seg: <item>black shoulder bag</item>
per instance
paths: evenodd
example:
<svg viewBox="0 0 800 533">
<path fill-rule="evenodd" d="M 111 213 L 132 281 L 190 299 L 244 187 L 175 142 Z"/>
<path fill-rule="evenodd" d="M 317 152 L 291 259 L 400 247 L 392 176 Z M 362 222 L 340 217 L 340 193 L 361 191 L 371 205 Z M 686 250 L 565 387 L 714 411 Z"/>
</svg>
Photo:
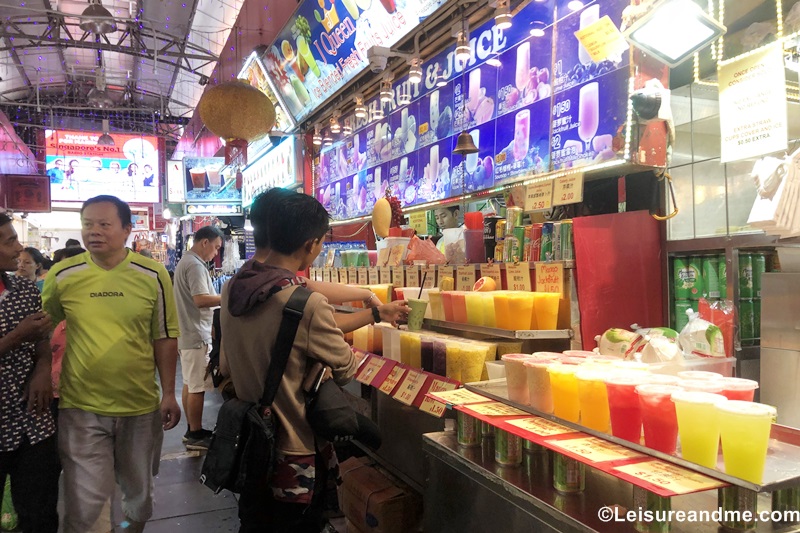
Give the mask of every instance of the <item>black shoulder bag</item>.
<svg viewBox="0 0 800 533">
<path fill-rule="evenodd" d="M 271 477 L 275 465 L 278 422 L 271 407 L 283 376 L 305 305 L 311 293 L 299 286 L 292 294 L 283 310 L 283 316 L 272 357 L 267 374 L 263 394 L 258 404 L 234 398 L 225 401 L 220 409 L 215 429 L 202 467 L 200 481 L 216 493 L 224 489 L 240 494 L 248 481 Z"/>
</svg>

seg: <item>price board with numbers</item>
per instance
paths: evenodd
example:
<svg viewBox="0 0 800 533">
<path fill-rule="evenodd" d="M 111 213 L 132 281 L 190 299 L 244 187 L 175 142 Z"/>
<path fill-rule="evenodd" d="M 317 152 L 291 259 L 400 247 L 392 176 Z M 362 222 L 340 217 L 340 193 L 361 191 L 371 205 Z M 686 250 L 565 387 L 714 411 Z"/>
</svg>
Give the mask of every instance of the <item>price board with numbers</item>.
<svg viewBox="0 0 800 533">
<path fill-rule="evenodd" d="M 595 437 L 581 437 L 581 438 L 552 441 L 548 441 L 558 451 L 565 452 L 566 455 L 577 456 L 590 462 L 598 463 L 631 459 L 645 457 L 641 454 L 621 446 Z"/>
<path fill-rule="evenodd" d="M 390 267 L 379 267 L 379 272 L 380 284 L 392 284 L 392 275 Z"/>
<path fill-rule="evenodd" d="M 378 356 L 368 355 L 369 359 L 366 363 L 363 364 L 356 376 L 356 380 L 361 383 L 367 385 L 371 385 L 386 364 L 388 360 Z"/>
<path fill-rule="evenodd" d="M 405 267 L 405 275 L 406 277 L 404 286 L 409 287 L 420 287 L 419 268 L 420 267 L 413 265 Z"/>
<path fill-rule="evenodd" d="M 338 273 L 338 283 L 343 284 L 347 284 L 348 282 L 348 269 L 344 267 L 337 269 Z"/>
<path fill-rule="evenodd" d="M 427 289 L 432 289 L 436 287 L 436 265 L 429 265 L 423 269 L 422 275 L 424 280 L 423 287 Z"/>
<path fill-rule="evenodd" d="M 497 263 L 493 263 L 489 264 L 482 264 L 480 267 L 480 273 L 481 277 L 487 277 L 492 278 L 495 282 L 497 290 L 500 290 L 502 286 L 502 278 L 500 265 Z"/>
<path fill-rule="evenodd" d="M 488 402 L 490 403 L 476 404 L 469 404 L 468 409 L 478 414 L 492 417 L 499 416 L 524 415 L 530 414 L 518 409 L 498 402 Z"/>
<path fill-rule="evenodd" d="M 558 435 L 577 432 L 576 431 L 560 424 L 540 417 L 527 418 L 508 421 L 508 423 L 526 431 L 528 431 L 542 437 Z"/>
<path fill-rule="evenodd" d="M 650 460 L 642 462 L 617 466 L 612 469 L 611 473 L 617 476 L 630 481 L 640 486 L 645 483 L 645 487 L 661 496 L 667 497 L 709 490 L 725 486 L 726 483 L 672 464 L 657 460 Z"/>
<path fill-rule="evenodd" d="M 553 180 L 547 180 L 547 181 L 531 184 L 527 186 L 524 208 L 526 212 L 545 210 L 552 208 L 553 192 Z"/>
<path fill-rule="evenodd" d="M 357 267 L 348 267 L 347 270 L 347 283 L 350 284 L 357 284 L 358 282 L 358 271 Z"/>
<path fill-rule="evenodd" d="M 400 364 L 396 364 L 387 377 L 379 387 L 379 390 L 387 394 L 391 394 L 395 389 L 398 384 L 405 375 L 408 369 L 405 365 Z"/>
<path fill-rule="evenodd" d="M 538 292 L 546 292 L 564 294 L 564 274 L 563 263 L 559 262 L 547 263 L 549 262 L 540 262 L 535 264 L 536 282 L 535 290 Z"/>
<path fill-rule="evenodd" d="M 441 283 L 441 280 L 446 277 L 455 278 L 454 267 L 446 265 L 440 265 L 438 268 L 438 282 Z"/>
<path fill-rule="evenodd" d="M 521 263 L 517 264 L 506 264 L 507 284 L 509 290 L 524 291 L 531 292 L 531 286 L 530 267 L 528 263 Z"/>
<path fill-rule="evenodd" d="M 485 397 L 463 388 L 459 389 L 444 391 L 430 391 L 428 394 L 440 401 L 449 405 L 462 405 L 478 403 L 484 403 L 489 399 Z"/>
<path fill-rule="evenodd" d="M 474 265 L 465 265 L 461 266 L 458 266 L 456 272 L 456 290 L 461 291 L 471 291 L 476 281 Z"/>
<path fill-rule="evenodd" d="M 583 185 L 584 177 L 583 173 L 577 173 L 559 177 L 554 180 L 553 191 L 553 199 L 552 204 L 556 206 L 582 202 L 583 200 Z"/>
<path fill-rule="evenodd" d="M 359 267 L 357 270 L 357 283 L 360 285 L 368 285 L 368 269 L 365 267 Z"/>
<path fill-rule="evenodd" d="M 404 287 L 404 266 L 394 266 L 390 268 L 392 277 L 391 282 L 395 287 Z"/>
<path fill-rule="evenodd" d="M 332 281 L 331 270 L 332 269 L 326 268 L 323 271 L 322 276 L 322 280 L 325 282 L 330 282 Z"/>
<path fill-rule="evenodd" d="M 380 283 L 379 273 L 377 267 L 371 267 L 367 269 L 368 279 L 368 285 L 376 285 Z"/>
<path fill-rule="evenodd" d="M 419 407 L 421 411 L 425 412 L 434 416 L 439 417 L 443 416 L 446 409 L 446 404 L 434 399 L 430 394 L 434 392 L 448 391 L 457 388 L 457 383 L 443 379 L 438 379 L 434 378 L 426 395 Z"/>
<path fill-rule="evenodd" d="M 429 376 L 423 372 L 409 369 L 409 370 L 399 386 L 394 393 L 392 397 L 406 405 L 412 405 L 416 402 L 419 395 L 423 392 L 423 388 L 428 380 Z"/>
</svg>

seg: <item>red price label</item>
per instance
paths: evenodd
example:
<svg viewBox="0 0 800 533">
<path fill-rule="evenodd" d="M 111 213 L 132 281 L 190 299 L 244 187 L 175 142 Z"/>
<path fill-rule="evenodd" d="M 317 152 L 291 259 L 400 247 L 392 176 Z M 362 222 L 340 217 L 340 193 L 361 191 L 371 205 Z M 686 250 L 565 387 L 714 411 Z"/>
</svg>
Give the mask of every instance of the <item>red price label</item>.
<svg viewBox="0 0 800 533">
<path fill-rule="evenodd" d="M 406 405 L 412 405 L 416 399 L 426 381 L 426 375 L 422 372 L 420 372 L 409 370 L 406 376 L 398 389 L 395 393 L 393 397 L 397 400 Z"/>
<path fill-rule="evenodd" d="M 386 394 L 391 394 L 400 380 L 402 379 L 408 369 L 398 364 L 392 370 L 389 375 L 384 381 L 378 389 Z"/>
</svg>

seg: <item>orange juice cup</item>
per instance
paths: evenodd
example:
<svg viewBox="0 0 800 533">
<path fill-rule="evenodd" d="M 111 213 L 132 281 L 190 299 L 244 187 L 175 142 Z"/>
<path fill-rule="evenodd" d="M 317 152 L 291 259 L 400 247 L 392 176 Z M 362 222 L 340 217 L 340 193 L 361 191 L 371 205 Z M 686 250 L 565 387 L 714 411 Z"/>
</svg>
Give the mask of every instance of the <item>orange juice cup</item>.
<svg viewBox="0 0 800 533">
<path fill-rule="evenodd" d="M 543 330 L 553 330 L 557 329 L 559 305 L 561 295 L 558 293 L 552 293 L 534 292 L 534 308 L 538 329 Z"/>
<path fill-rule="evenodd" d="M 608 432 L 610 423 L 609 407 L 605 379 L 610 374 L 601 370 L 585 369 L 576 373 L 578 385 L 578 393 L 581 415 L 581 424 L 597 431 Z"/>
<path fill-rule="evenodd" d="M 496 291 L 494 295 L 494 303 L 496 322 L 496 327 L 509 330 L 512 322 L 510 315 L 509 304 L 509 293 L 506 291 Z"/>
<path fill-rule="evenodd" d="M 466 301 L 465 297 L 466 293 L 462 291 L 453 292 L 453 318 L 456 323 L 467 324 L 467 316 Z"/>
<path fill-rule="evenodd" d="M 580 419 L 580 406 L 578 394 L 578 384 L 576 374 L 579 369 L 578 365 L 570 365 L 559 362 L 549 365 L 548 370 L 553 400 L 553 413 L 558 417 L 571 422 L 578 423 Z"/>
<path fill-rule="evenodd" d="M 441 293 L 442 294 L 443 310 L 446 321 L 450 322 L 454 322 L 453 305 L 453 295 L 452 291 L 446 291 Z"/>
<path fill-rule="evenodd" d="M 531 359 L 531 356 L 526 354 L 509 354 L 501 356 L 501 359 L 505 364 L 508 395 L 510 401 L 526 405 L 529 405 L 529 396 L 527 374 L 524 364 L 527 360 Z"/>
<path fill-rule="evenodd" d="M 508 301 L 510 320 L 510 330 L 524 330 L 530 327 L 531 321 L 531 317 L 533 313 L 533 293 L 519 292 L 511 293 Z"/>
</svg>

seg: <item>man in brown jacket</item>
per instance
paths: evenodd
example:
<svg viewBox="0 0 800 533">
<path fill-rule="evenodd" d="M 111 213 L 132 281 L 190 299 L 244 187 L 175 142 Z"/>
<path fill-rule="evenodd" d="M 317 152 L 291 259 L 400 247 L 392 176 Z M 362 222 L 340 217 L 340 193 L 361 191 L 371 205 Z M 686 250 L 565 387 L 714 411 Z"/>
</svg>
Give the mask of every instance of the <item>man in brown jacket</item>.
<svg viewBox="0 0 800 533">
<path fill-rule="evenodd" d="M 356 371 L 358 360 L 336 325 L 333 309 L 322 295 L 313 292 L 307 303 L 283 377 L 273 404 L 280 426 L 278 437 L 278 464 L 274 476 L 259 487 L 244 491 L 239 501 L 240 533 L 259 532 L 299 532 L 318 533 L 323 527 L 322 498 L 328 470 L 336 462 L 331 444 L 317 442 L 306 420 L 302 383 L 306 372 L 313 362 L 320 361 L 331 367 L 334 381 L 341 384 L 348 382 Z M 296 273 L 307 268 L 320 252 L 329 224 L 329 216 L 320 203 L 312 197 L 294 193 L 283 198 L 279 204 L 255 200 L 251 214 L 257 253 L 222 290 L 221 321 L 227 363 L 238 397 L 244 401 L 258 402 L 261 397 L 284 306 L 297 286 L 305 282 Z"/>
</svg>

